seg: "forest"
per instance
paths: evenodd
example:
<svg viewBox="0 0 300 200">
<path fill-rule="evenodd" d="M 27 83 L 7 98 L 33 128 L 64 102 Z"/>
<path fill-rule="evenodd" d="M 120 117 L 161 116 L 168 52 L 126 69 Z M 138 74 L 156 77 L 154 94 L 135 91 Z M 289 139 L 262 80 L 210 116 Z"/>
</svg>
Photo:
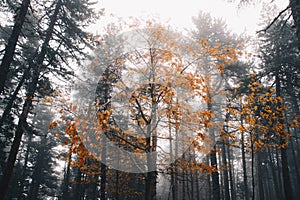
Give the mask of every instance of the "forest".
<svg viewBox="0 0 300 200">
<path fill-rule="evenodd" d="M 260 27 L 255 36 L 235 33 L 229 30 L 225 21 L 202 11 L 191 18 L 194 27 L 181 31 L 156 17 L 148 19 L 133 17 L 128 20 L 121 19 L 106 25 L 101 32 L 91 32 L 89 27 L 102 19 L 105 14 L 105 8 L 99 8 L 96 1 L 84 0 L 1 0 L 0 6 L 0 200 L 38 199 L 81 200 L 284 200 L 295 200 L 300 198 L 300 109 L 300 0 L 291 0 L 284 10 L 278 9 L 273 1 L 264 1 L 264 8 L 260 16 Z M 239 5 L 244 6 L 257 2 L 250 0 L 239 0 Z"/>
</svg>

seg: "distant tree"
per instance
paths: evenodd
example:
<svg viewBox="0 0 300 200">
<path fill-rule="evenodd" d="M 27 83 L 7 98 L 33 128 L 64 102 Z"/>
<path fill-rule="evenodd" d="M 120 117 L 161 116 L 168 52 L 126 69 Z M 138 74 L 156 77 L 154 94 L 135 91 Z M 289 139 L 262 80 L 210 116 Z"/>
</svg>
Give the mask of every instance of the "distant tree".
<svg viewBox="0 0 300 200">
<path fill-rule="evenodd" d="M 239 36 L 232 33 L 227 29 L 226 24 L 222 19 L 218 19 L 214 18 L 209 14 L 204 12 L 199 12 L 198 16 L 193 17 L 193 22 L 195 26 L 195 30 L 191 30 L 191 35 L 193 39 L 193 42 L 197 45 L 196 41 L 202 40 L 209 48 L 215 48 L 219 52 L 225 51 L 232 52 L 234 56 L 241 48 L 245 41 L 245 38 Z M 246 71 L 246 69 L 238 70 L 239 64 L 237 58 L 230 59 L 230 62 L 226 62 L 226 60 L 222 59 L 216 59 L 209 57 L 205 57 L 198 62 L 199 72 L 208 72 L 207 76 L 213 75 L 209 72 L 214 70 L 214 68 L 218 68 L 224 78 L 222 85 L 226 85 L 224 80 L 230 79 L 234 80 L 233 74 L 238 74 L 242 71 Z M 221 199 L 220 179 L 220 175 L 218 171 L 214 171 L 211 176 L 212 180 L 213 199 Z M 208 80 L 208 97 L 211 97 L 219 93 L 220 88 L 217 88 L 218 84 L 210 85 L 213 80 Z M 220 167 L 221 165 L 217 163 L 217 146 L 216 144 L 210 154 L 211 166 Z M 225 185 L 225 195 L 228 200 L 229 197 L 229 187 L 227 175 L 226 173 L 225 176 L 226 180 Z M 213 110 L 212 105 L 210 105 L 208 100 L 208 109 Z M 213 137 L 219 137 L 220 133 L 213 133 L 216 135 Z M 223 148 L 224 153 L 223 156 L 225 156 L 225 148 Z M 224 158 L 225 163 L 226 165 L 226 158 Z M 214 138 L 215 142 L 218 140 Z M 217 113 L 221 115 L 221 113 Z"/>
</svg>

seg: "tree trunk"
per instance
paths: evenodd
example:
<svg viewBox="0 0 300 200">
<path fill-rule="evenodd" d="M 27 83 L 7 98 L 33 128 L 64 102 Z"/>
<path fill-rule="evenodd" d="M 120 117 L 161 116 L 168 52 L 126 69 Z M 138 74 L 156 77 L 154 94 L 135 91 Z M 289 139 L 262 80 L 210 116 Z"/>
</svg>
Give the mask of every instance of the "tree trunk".
<svg viewBox="0 0 300 200">
<path fill-rule="evenodd" d="M 230 200 L 229 186 L 228 171 L 228 167 L 226 154 L 226 150 L 225 141 L 222 141 L 222 157 L 223 167 L 224 165 L 223 169 L 224 183 L 224 188 L 225 192 L 224 190 L 225 196 L 224 194 L 225 200 Z"/>
<path fill-rule="evenodd" d="M 145 199 L 148 200 L 154 200 L 156 199 L 156 195 L 157 173 L 157 168 L 156 164 L 157 160 L 156 154 L 157 142 L 157 134 L 155 128 L 156 130 L 157 116 L 158 104 L 154 94 L 155 89 L 156 85 L 155 84 L 151 84 L 151 115 L 150 113 L 151 119 L 150 126 L 147 127 L 147 133 L 148 137 L 146 140 L 146 146 L 147 160 L 148 170 L 152 170 L 146 173 L 146 184 Z M 154 62 L 153 60 L 154 58 L 152 54 L 152 50 L 150 49 L 151 68 L 152 72 L 151 76 L 154 76 L 151 78 L 154 83 L 155 81 L 155 76 L 154 78 L 155 73 Z"/>
<path fill-rule="evenodd" d="M 245 199 L 248 200 L 249 200 L 249 194 L 248 185 L 247 170 L 245 154 L 245 149 L 244 136 L 244 132 L 241 132 L 241 143 L 242 157 L 243 173 L 244 185 Z M 241 123 L 243 126 L 243 121 L 241 118 Z"/>
<path fill-rule="evenodd" d="M 62 200 L 68 200 L 69 198 L 70 193 L 69 192 L 69 185 L 70 175 L 71 161 L 72 157 L 72 153 L 70 153 L 67 161 L 67 166 L 66 171 L 64 175 L 63 187 L 62 192 Z M 72 143 L 69 149 L 71 150 L 73 145 Z"/>
<path fill-rule="evenodd" d="M 28 161 L 29 159 L 30 149 L 32 145 L 32 134 L 29 134 L 28 139 L 26 152 L 24 160 L 24 163 L 22 171 L 22 175 L 20 177 L 20 192 L 18 196 L 21 200 L 22 199 L 22 195 L 26 177 L 27 167 Z"/>
<path fill-rule="evenodd" d="M 288 164 L 288 160 L 286 151 L 286 147 L 281 146 L 284 145 L 287 139 L 285 134 L 284 132 L 284 128 L 282 128 L 280 133 L 279 134 L 280 138 L 281 154 L 281 158 L 282 172 L 284 188 L 285 198 L 287 200 L 293 199 L 293 193 L 291 184 L 290 179 Z M 281 97 L 281 86 L 279 76 L 279 72 L 277 72 L 275 77 L 276 89 L 276 97 Z M 283 113 L 281 110 L 278 115 L 279 123 L 279 124 L 284 125 L 284 118 Z M 277 106 L 279 109 L 282 108 L 281 102 L 279 102 L 278 101 Z"/>
<path fill-rule="evenodd" d="M 216 148 L 216 144 L 214 147 L 214 150 L 212 150 L 210 155 L 211 165 L 214 169 L 214 171 L 212 173 L 212 188 L 213 200 L 220 200 L 220 192 L 219 177 L 219 173 L 217 171 L 218 168 L 217 163 Z"/>
<path fill-rule="evenodd" d="M 5 167 L 0 186 L 0 200 L 4 199 L 5 195 L 7 191 L 10 179 L 12 175 L 13 169 L 16 159 L 24 130 L 24 126 L 25 127 L 27 122 L 26 122 L 32 103 L 32 98 L 36 89 L 37 84 L 38 80 L 38 76 L 36 74 L 33 80 L 30 85 L 31 85 L 28 92 L 19 121 L 17 127 L 14 139 L 11 148 L 7 162 L 6 167 Z"/>
<path fill-rule="evenodd" d="M 271 153 L 270 149 L 268 149 L 269 164 L 270 164 L 272 174 L 273 178 L 272 178 L 274 183 L 274 187 L 275 191 L 279 192 L 277 193 L 279 194 L 274 196 L 278 198 L 275 199 L 283 199 L 283 197 L 281 191 L 282 191 L 279 186 L 279 181 L 281 180 L 278 180 L 278 176 L 277 176 L 275 167 L 272 154 Z"/>
<path fill-rule="evenodd" d="M 264 193 L 265 195 L 264 188 L 263 179 L 264 179 L 263 175 L 262 162 L 262 154 L 265 152 L 257 152 L 257 172 L 258 184 L 259 198 L 260 200 L 264 200 L 265 198 Z"/>
<path fill-rule="evenodd" d="M 207 178 L 208 189 L 207 192 L 206 199 L 211 200 L 212 198 L 212 193 L 211 178 L 210 180 L 211 175 L 209 174 L 208 173 Z M 206 163 L 204 164 L 209 165 L 210 161 L 209 162 L 210 158 L 211 157 L 207 156 Z"/>
<path fill-rule="evenodd" d="M 13 106 L 13 104 L 23 84 L 26 78 L 28 78 L 28 75 L 29 69 L 25 69 L 24 73 L 16 88 L 14 92 L 10 98 L 5 108 L 1 118 L 0 121 L 0 127 L 2 126 L 6 118 L 9 114 Z"/>
<path fill-rule="evenodd" d="M 154 170 L 146 173 L 146 184 L 145 199 L 148 200 L 155 200 L 156 198 L 156 186 L 157 172 L 154 168 Z M 147 146 L 151 147 L 147 155 L 147 160 L 148 168 L 150 168 L 151 169 L 153 165 L 156 165 L 156 161 L 155 154 L 150 154 L 150 152 L 155 152 L 156 150 L 156 138 L 157 137 L 153 136 L 149 138 L 148 137 Z M 153 142 L 149 142 L 152 140 Z M 152 145 L 150 144 L 152 143 Z"/>
<path fill-rule="evenodd" d="M 106 137 L 104 134 L 102 141 L 103 139 L 103 145 L 102 150 L 101 159 L 103 163 L 101 163 L 101 173 L 100 178 L 101 176 L 100 185 L 100 199 L 103 200 L 101 199 L 105 200 L 106 198 L 106 175 L 107 177 L 106 173 L 107 169 L 105 164 L 104 163 L 105 163 L 106 157 L 106 146 L 105 148 L 106 141 Z"/>
<path fill-rule="evenodd" d="M 232 200 L 236 200 L 236 191 L 235 187 L 234 170 L 232 162 L 233 162 L 231 158 L 231 153 L 229 145 L 227 148 L 228 162 L 229 173 L 230 183 L 230 190 L 231 198 Z"/>
<path fill-rule="evenodd" d="M 0 67 L 0 95 L 4 90 L 5 84 L 11 63 L 12 63 L 15 51 L 15 50 L 23 24 L 26 18 L 25 17 L 27 13 L 30 4 L 30 0 L 23 0 L 23 1 L 18 13 L 16 14 L 15 23 L 11 34 L 5 49 L 5 51 Z"/>
<path fill-rule="evenodd" d="M 44 148 L 40 148 L 39 149 L 40 151 L 38 152 L 37 159 L 35 164 L 34 169 L 32 176 L 32 181 L 30 186 L 29 195 L 29 199 L 38 199 L 38 195 L 41 182 L 42 179 L 44 178 L 42 174 L 43 169 L 43 165 L 46 163 L 43 163 L 43 156 L 44 156 L 46 152 L 44 152 Z M 46 138 L 43 138 L 41 142 L 41 147 L 43 147 L 45 144 L 46 146 Z"/>
</svg>

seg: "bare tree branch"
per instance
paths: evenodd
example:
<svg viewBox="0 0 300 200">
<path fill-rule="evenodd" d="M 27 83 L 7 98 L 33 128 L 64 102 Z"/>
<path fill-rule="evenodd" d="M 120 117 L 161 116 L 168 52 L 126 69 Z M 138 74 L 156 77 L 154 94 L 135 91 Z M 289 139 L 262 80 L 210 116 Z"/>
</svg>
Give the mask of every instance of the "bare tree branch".
<svg viewBox="0 0 300 200">
<path fill-rule="evenodd" d="M 288 6 L 283 10 L 280 12 L 279 13 L 272 21 L 265 29 L 260 30 L 256 32 L 257 34 L 261 32 L 265 32 L 279 19 L 281 15 L 287 11 L 289 8 L 290 10 L 290 5 Z"/>
</svg>

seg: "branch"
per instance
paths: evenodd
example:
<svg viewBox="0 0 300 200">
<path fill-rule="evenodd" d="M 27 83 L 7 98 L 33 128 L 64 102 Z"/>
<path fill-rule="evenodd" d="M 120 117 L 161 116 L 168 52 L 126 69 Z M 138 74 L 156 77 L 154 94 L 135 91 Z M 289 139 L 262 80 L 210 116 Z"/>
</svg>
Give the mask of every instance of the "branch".
<svg viewBox="0 0 300 200">
<path fill-rule="evenodd" d="M 261 32 L 265 32 L 279 19 L 281 15 L 287 11 L 290 7 L 290 5 L 288 6 L 278 14 L 268 26 L 264 29 L 260 30 L 256 32 L 257 34 Z"/>
</svg>

